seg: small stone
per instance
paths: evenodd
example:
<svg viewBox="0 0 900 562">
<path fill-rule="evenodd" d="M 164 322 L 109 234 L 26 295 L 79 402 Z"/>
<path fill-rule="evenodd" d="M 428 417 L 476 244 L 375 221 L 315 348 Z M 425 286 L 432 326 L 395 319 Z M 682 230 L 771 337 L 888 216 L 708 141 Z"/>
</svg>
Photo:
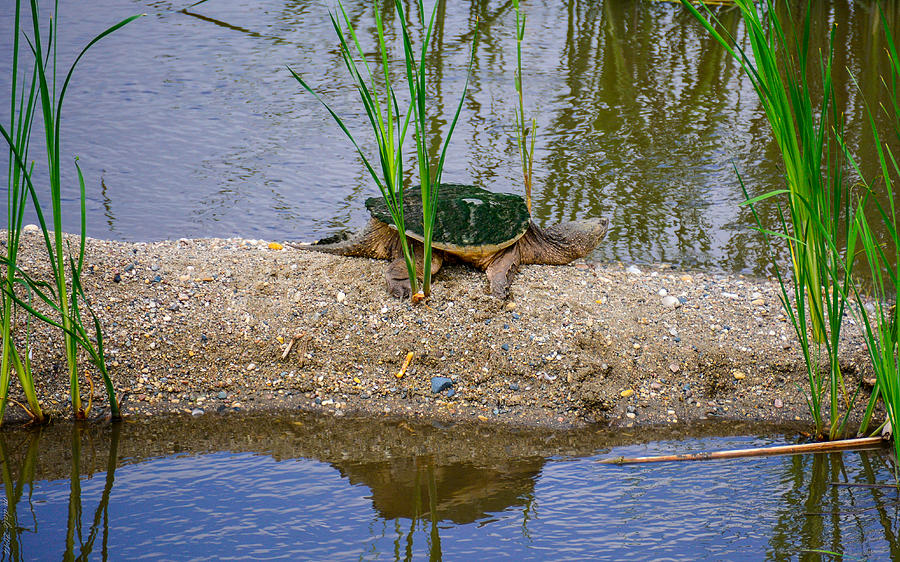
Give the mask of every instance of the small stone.
<svg viewBox="0 0 900 562">
<path fill-rule="evenodd" d="M 452 387 L 447 390 L 447 395 L 446 393 L 447 398 L 451 398 L 455 396 L 456 392 L 456 390 Z"/>
<path fill-rule="evenodd" d="M 740 297 L 737 294 L 723 291 L 722 296 L 727 298 L 736 299 Z"/>
<path fill-rule="evenodd" d="M 24 225 L 23 232 L 27 233 L 31 233 L 40 232 L 40 229 L 37 225 L 33 224 Z"/>
<path fill-rule="evenodd" d="M 158 264 L 152 264 L 150 268 L 153 271 L 159 271 L 160 267 Z"/>
<path fill-rule="evenodd" d="M 756 306 L 761 306 L 765 305 L 765 300 L 761 299 L 755 299 L 751 301 L 751 305 Z"/>
<path fill-rule="evenodd" d="M 507 311 L 511 311 L 515 310 L 516 306 L 517 305 L 513 302 L 508 302 L 504 305 L 504 309 Z"/>
<path fill-rule="evenodd" d="M 675 309 L 681 306 L 681 301 L 677 298 L 673 296 L 669 295 L 662 298 L 662 305 L 667 308 Z"/>
<path fill-rule="evenodd" d="M 343 305 L 346 301 L 346 295 L 343 291 L 339 291 L 337 294 L 337 302 Z"/>
<path fill-rule="evenodd" d="M 284 249 L 282 245 L 276 242 L 271 242 L 268 244 L 268 248 L 274 250 L 279 250 Z"/>
<path fill-rule="evenodd" d="M 217 395 L 219 399 L 226 399 L 228 395 L 226 391 L 222 390 Z"/>
<path fill-rule="evenodd" d="M 520 387 L 519 386 L 517 383 L 510 383 L 509 385 L 509 389 L 513 391 L 518 391 Z"/>
<path fill-rule="evenodd" d="M 158 283 L 162 281 L 162 277 L 160 275 L 156 275 L 151 281 L 151 283 Z"/>
<path fill-rule="evenodd" d="M 505 351 L 509 351 L 509 344 L 507 343 L 505 343 L 501 345 L 501 348 Z"/>
<path fill-rule="evenodd" d="M 668 295 L 668 291 L 664 288 L 663 288 L 658 291 L 658 295 L 661 297 L 664 297 Z"/>
<path fill-rule="evenodd" d="M 693 281 L 693 278 L 689 275 L 685 274 L 680 277 L 680 280 L 684 282 L 688 282 L 688 283 Z"/>
<path fill-rule="evenodd" d="M 784 404 L 782 400 L 778 398 L 777 397 L 774 401 L 774 407 L 777 408 L 783 408 L 784 406 Z"/>
<path fill-rule="evenodd" d="M 653 381 L 655 382 L 650 383 L 649 388 L 652 390 L 656 391 L 661 390 L 662 386 L 659 382 Z"/>
<path fill-rule="evenodd" d="M 670 371 L 674 374 L 674 373 L 678 373 L 681 367 L 677 364 L 673 363 L 668 366 L 668 367 Z"/>
<path fill-rule="evenodd" d="M 194 416 L 199 416 L 204 414 L 204 410 L 198 408 L 191 410 L 191 415 Z"/>
<path fill-rule="evenodd" d="M 129 272 L 133 270 L 135 266 L 134 265 L 132 262 L 124 267 L 124 271 L 127 272 Z"/>
<path fill-rule="evenodd" d="M 121 276 L 119 273 L 115 273 L 113 280 L 116 284 L 117 283 L 121 282 Z"/>
<path fill-rule="evenodd" d="M 674 415 L 676 414 L 675 410 L 669 409 L 667 411 L 667 415 Z"/>
<path fill-rule="evenodd" d="M 733 377 L 737 380 L 742 380 L 746 378 L 746 376 L 744 372 L 738 370 L 734 370 L 733 373 Z"/>
<path fill-rule="evenodd" d="M 431 382 L 431 389 L 433 393 L 439 393 L 449 388 L 454 384 L 451 378 L 445 377 L 432 377 Z"/>
<path fill-rule="evenodd" d="M 642 273 L 640 269 L 636 266 L 635 265 L 631 265 L 626 268 L 625 272 L 631 275 L 641 275 Z"/>
<path fill-rule="evenodd" d="M 634 394 L 634 390 L 629 388 L 630 389 L 623 390 L 620 394 L 621 397 L 626 398 L 630 397 Z"/>
<path fill-rule="evenodd" d="M 636 418 L 636 414 L 633 412 L 628 412 L 625 414 L 627 418 L 632 419 Z"/>
</svg>

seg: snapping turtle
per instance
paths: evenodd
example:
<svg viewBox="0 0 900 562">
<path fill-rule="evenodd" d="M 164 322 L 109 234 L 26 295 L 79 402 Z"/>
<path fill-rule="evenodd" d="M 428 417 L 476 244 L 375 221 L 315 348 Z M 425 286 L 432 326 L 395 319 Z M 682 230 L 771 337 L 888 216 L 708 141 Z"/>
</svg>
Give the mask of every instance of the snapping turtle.
<svg viewBox="0 0 900 562">
<path fill-rule="evenodd" d="M 456 259 L 471 264 L 487 273 L 492 294 L 500 299 L 508 296 L 509 286 L 520 264 L 562 265 L 584 256 L 594 249 L 607 232 L 608 220 L 601 218 L 558 224 L 545 229 L 532 223 L 523 197 L 512 194 L 490 192 L 470 185 L 441 184 L 438 194 L 437 212 L 433 228 L 432 273 L 436 273 L 444 261 Z M 399 236 L 384 200 L 374 196 L 365 203 L 372 217 L 363 230 L 351 237 L 333 236 L 299 248 L 341 255 L 393 260 L 387 269 L 386 278 L 388 290 L 392 295 L 403 298 L 410 295 L 408 271 L 402 255 Z M 403 196 L 406 233 L 414 244 L 417 258 L 417 273 L 422 274 L 423 231 L 421 196 L 418 186 L 405 191 Z"/>
</svg>

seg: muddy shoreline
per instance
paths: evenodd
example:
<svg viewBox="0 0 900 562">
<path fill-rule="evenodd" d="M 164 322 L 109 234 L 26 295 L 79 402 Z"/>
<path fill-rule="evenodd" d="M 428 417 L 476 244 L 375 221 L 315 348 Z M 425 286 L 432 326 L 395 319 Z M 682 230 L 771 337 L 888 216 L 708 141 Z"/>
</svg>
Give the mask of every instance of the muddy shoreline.
<svg viewBox="0 0 900 562">
<path fill-rule="evenodd" d="M 643 267 L 580 261 L 568 266 L 526 266 L 520 271 L 505 302 L 487 295 L 484 274 L 462 265 L 441 269 L 426 307 L 389 297 L 384 288 L 384 261 L 311 253 L 261 240 L 210 239 L 133 243 L 88 239 L 84 280 L 85 289 L 105 330 L 109 364 L 126 416 L 143 417 L 188 413 L 196 416 L 243 412 L 310 411 L 333 416 L 410 418 L 548 428 L 568 428 L 600 423 L 614 428 L 685 423 L 711 419 L 775 422 L 807 422 L 810 418 L 803 393 L 807 378 L 791 326 L 782 313 L 777 284 L 770 280 L 674 269 L 664 264 Z M 31 335 L 39 395 L 45 408 L 67 418 L 68 385 L 58 333 L 36 324 Z M 851 392 L 868 377 L 865 347 L 854 325 L 845 330 L 845 376 Z M 47 273 L 40 233 L 25 234 L 19 264 L 38 279 Z M 93 416 L 107 408 L 99 381 L 95 381 Z M 21 409 L 8 408 L 7 421 L 23 421 Z M 864 383 L 856 415 L 861 414 L 869 387 Z M 402 376 L 397 377 L 409 352 L 413 357 Z M 13 398 L 21 399 L 17 381 L 13 383 Z"/>
</svg>

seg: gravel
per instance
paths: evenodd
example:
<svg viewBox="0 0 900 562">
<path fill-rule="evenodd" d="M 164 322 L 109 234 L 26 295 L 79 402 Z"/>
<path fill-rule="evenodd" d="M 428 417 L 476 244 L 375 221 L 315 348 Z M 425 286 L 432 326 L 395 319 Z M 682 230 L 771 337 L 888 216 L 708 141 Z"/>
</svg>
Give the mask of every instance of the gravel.
<svg viewBox="0 0 900 562">
<path fill-rule="evenodd" d="M 663 264 L 642 267 L 581 261 L 569 266 L 526 266 L 520 271 L 505 302 L 487 295 L 485 274 L 465 266 L 445 265 L 436 277 L 431 298 L 419 306 L 390 297 L 384 287 L 385 261 L 317 254 L 258 240 L 207 239 L 133 243 L 89 239 L 83 284 L 104 329 L 109 366 L 127 416 L 156 416 L 172 412 L 299 409 L 325 413 L 475 421 L 528 426 L 566 427 L 598 422 L 625 427 L 717 418 L 779 422 L 810 419 L 802 391 L 806 378 L 791 325 L 784 318 L 774 281 L 715 273 L 677 270 Z M 46 408 L 65 413 L 67 385 L 59 333 L 38 324 L 31 330 L 39 394 Z M 864 347 L 855 326 L 847 331 L 844 377 L 849 390 L 868 377 Z M 47 278 L 40 234 L 25 234 L 19 262 L 32 276 Z M 430 382 L 435 376 L 453 379 L 453 395 L 433 394 Z M 94 375 L 94 415 L 106 406 L 101 383 Z M 397 377 L 408 351 L 414 354 L 407 370 Z M 11 407 L 8 416 L 22 416 Z"/>
</svg>

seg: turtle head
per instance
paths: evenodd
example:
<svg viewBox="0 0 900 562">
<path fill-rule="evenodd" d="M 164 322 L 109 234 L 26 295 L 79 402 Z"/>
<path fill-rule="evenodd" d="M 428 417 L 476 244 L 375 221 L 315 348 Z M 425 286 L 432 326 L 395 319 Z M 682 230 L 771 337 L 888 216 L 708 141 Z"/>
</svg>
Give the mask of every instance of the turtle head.
<svg viewBox="0 0 900 562">
<path fill-rule="evenodd" d="M 587 255 L 594 250 L 607 233 L 609 222 L 606 218 L 590 218 L 577 221 L 561 223 L 540 230 L 532 226 L 535 235 L 529 244 L 526 262 L 553 265 L 563 265 Z"/>
</svg>

